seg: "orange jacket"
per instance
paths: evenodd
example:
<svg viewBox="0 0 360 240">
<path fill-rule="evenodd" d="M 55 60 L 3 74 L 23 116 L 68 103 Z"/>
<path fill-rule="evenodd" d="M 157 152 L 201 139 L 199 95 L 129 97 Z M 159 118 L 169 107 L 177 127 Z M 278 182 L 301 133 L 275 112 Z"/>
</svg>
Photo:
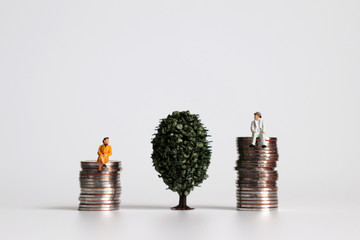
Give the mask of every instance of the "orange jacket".
<svg viewBox="0 0 360 240">
<path fill-rule="evenodd" d="M 97 162 L 100 163 L 100 158 L 102 157 L 104 159 L 104 163 L 107 163 L 109 160 L 109 156 L 113 155 L 112 154 L 112 149 L 110 145 L 105 146 L 104 144 L 103 144 L 99 146 L 98 153 L 97 151 L 99 158 L 98 156 Z M 103 155 L 104 153 L 105 155 L 105 156 Z"/>
</svg>

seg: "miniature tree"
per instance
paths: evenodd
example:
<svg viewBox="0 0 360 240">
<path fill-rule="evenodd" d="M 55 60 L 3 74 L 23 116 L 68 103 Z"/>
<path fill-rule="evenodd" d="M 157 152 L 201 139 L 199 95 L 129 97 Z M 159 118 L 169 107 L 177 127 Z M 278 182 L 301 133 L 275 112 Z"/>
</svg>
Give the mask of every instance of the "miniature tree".
<svg viewBox="0 0 360 240">
<path fill-rule="evenodd" d="M 171 209 L 177 210 L 188 210 L 193 209 L 187 206 L 187 197 L 191 191 L 205 180 L 208 176 L 206 172 L 210 163 L 211 153 L 211 147 L 207 138 L 207 130 L 200 121 L 198 114 L 192 114 L 188 111 L 180 112 L 176 111 L 161 120 L 154 138 L 152 139 L 153 149 L 152 158 L 154 167 L 169 189 L 179 194 L 179 205 Z"/>
</svg>

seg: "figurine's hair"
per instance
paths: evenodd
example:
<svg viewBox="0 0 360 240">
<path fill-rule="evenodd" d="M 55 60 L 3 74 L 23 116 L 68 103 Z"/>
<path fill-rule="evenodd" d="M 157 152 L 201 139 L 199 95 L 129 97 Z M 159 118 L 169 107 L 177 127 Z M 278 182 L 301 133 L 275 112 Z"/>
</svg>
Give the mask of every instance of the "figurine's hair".
<svg viewBox="0 0 360 240">
<path fill-rule="evenodd" d="M 102 142 L 105 143 L 103 142 L 107 139 L 109 139 L 109 137 L 105 137 Z"/>
</svg>

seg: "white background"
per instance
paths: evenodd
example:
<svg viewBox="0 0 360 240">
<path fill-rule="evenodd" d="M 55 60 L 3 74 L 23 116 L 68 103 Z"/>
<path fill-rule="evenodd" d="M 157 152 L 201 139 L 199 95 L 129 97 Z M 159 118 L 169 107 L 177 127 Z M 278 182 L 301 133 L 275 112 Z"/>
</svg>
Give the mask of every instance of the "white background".
<svg viewBox="0 0 360 240">
<path fill-rule="evenodd" d="M 78 239 L 83 238 L 106 239 L 241 239 L 305 239 L 359 239 L 359 212 L 359 123 L 360 3 L 355 0 L 247 1 L 231 0 L 178 1 L 174 0 L 90 1 L 0 0 L 0 96 L 1 111 L 0 140 L 1 160 L 0 231 L 3 239 Z M 213 150 L 208 179 L 189 195 L 188 204 L 198 209 L 190 212 L 175 212 L 168 209 L 179 201 L 177 194 L 168 190 L 152 166 L 150 143 L 159 120 L 176 110 L 187 110 L 199 114 L 211 137 Z M 279 211 L 270 213 L 236 212 L 235 163 L 237 157 L 235 139 L 239 136 L 250 136 L 249 126 L 255 111 L 262 111 L 269 136 L 278 137 L 279 161 Z M 78 212 L 80 160 L 97 159 L 96 151 L 104 136 L 109 136 L 113 152 L 111 160 L 122 160 L 122 210 L 110 213 L 96 213 Z"/>
</svg>

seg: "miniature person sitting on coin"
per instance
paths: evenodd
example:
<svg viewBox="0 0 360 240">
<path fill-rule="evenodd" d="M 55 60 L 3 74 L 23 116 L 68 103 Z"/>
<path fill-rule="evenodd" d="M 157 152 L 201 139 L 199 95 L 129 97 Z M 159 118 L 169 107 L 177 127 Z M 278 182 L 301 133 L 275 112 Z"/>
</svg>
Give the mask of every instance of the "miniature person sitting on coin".
<svg viewBox="0 0 360 240">
<path fill-rule="evenodd" d="M 103 140 L 103 144 L 99 146 L 98 152 L 98 157 L 97 162 L 99 165 L 99 171 L 101 171 L 103 167 L 106 168 L 106 164 L 109 160 L 109 156 L 113 155 L 112 154 L 112 149 L 110 145 L 108 145 L 109 143 L 109 138 L 107 137 L 106 136 Z"/>
<path fill-rule="evenodd" d="M 256 142 L 257 137 L 260 137 L 261 142 L 261 146 L 262 148 L 266 148 L 265 141 L 265 129 L 264 120 L 263 120 L 260 112 L 256 112 L 255 114 L 254 112 L 254 119 L 251 123 L 251 127 L 250 128 L 252 132 L 252 143 L 250 146 L 250 147 L 255 148 Z"/>
</svg>

